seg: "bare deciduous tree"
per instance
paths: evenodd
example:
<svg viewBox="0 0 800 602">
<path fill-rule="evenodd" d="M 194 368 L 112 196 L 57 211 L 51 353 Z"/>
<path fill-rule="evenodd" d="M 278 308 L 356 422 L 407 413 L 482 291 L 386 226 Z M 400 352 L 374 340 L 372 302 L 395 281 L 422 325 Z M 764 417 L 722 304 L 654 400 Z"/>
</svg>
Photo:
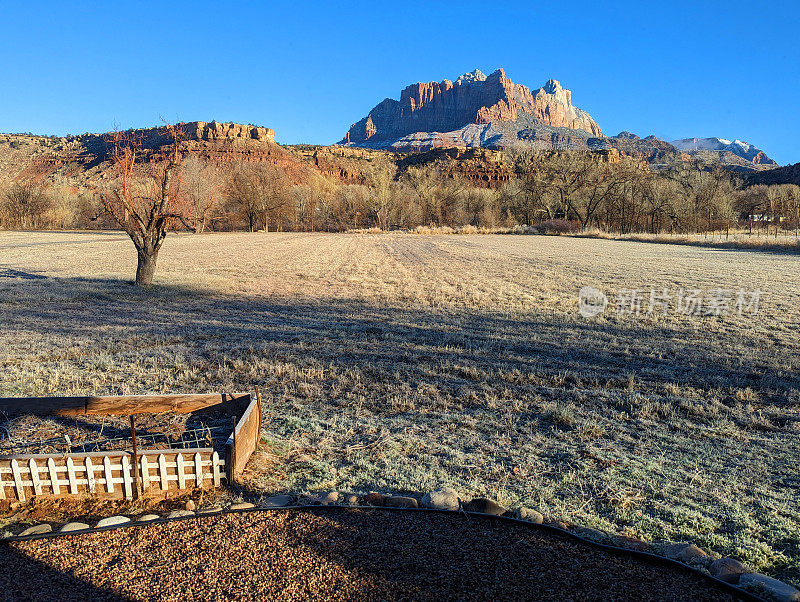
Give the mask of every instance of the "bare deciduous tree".
<svg viewBox="0 0 800 602">
<path fill-rule="evenodd" d="M 42 227 L 44 215 L 53 205 L 52 199 L 46 192 L 44 187 L 33 181 L 26 181 L 13 183 L 0 199 L 0 221 L 7 228 L 25 229 Z"/>
<path fill-rule="evenodd" d="M 226 193 L 233 211 L 243 217 L 246 221 L 250 232 L 257 230 L 260 223 L 268 231 L 271 217 L 278 218 L 281 211 L 286 208 L 289 202 L 289 192 L 290 182 L 285 172 L 273 165 L 262 163 L 254 165 L 242 165 L 235 169 L 229 181 Z"/>
<path fill-rule="evenodd" d="M 183 223 L 196 234 L 203 233 L 212 221 L 218 218 L 217 211 L 223 185 L 223 177 L 220 169 L 213 165 L 205 162 L 195 155 L 190 155 L 184 160 L 182 168 L 182 184 L 181 189 L 185 202 L 186 213 Z"/>
<path fill-rule="evenodd" d="M 171 141 L 153 161 L 146 165 L 142 161 L 142 147 L 134 132 L 124 132 L 116 131 L 109 136 L 109 153 L 118 175 L 110 194 L 103 194 L 101 198 L 105 210 L 132 240 L 137 251 L 136 285 L 147 286 L 152 284 L 159 252 L 171 223 L 184 216 L 172 204 L 178 197 L 180 179 L 175 173 L 182 160 L 181 145 L 183 134 L 179 126 L 167 124 L 166 129 Z"/>
</svg>

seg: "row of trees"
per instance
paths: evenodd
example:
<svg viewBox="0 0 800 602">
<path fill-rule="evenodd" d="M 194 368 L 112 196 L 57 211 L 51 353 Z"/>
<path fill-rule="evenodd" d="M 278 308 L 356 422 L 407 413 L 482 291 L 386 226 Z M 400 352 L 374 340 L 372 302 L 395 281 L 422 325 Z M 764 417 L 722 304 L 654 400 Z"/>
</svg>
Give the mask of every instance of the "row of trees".
<svg viewBox="0 0 800 602">
<path fill-rule="evenodd" d="M 700 232 L 725 229 L 733 226 L 774 223 L 791 230 L 800 227 L 800 187 L 792 185 L 742 187 L 730 172 L 681 162 L 656 172 L 640 161 L 624 157 L 613 159 L 589 152 L 547 153 L 520 151 L 507 154 L 514 175 L 498 187 L 479 187 L 458 175 L 457 163 L 410 166 L 398 175 L 397 166 L 389 157 L 373 156 L 361 164 L 362 184 L 338 184 L 310 170 L 298 184 L 282 168 L 268 163 L 233 163 L 222 166 L 183 152 L 181 130 L 167 125 L 172 141 L 156 155 L 144 157 L 141 147 L 131 133 L 117 132 L 109 140 L 109 157 L 116 173 L 104 186 L 83 195 L 67 182 L 56 180 L 45 185 L 41 180 L 17 181 L 0 190 L 0 226 L 24 229 L 106 227 L 120 227 L 132 238 L 138 254 L 137 283 L 151 283 L 159 250 L 168 230 L 187 230 L 197 233 L 213 230 L 248 230 L 341 231 L 356 228 L 412 228 L 421 225 L 495 227 L 559 222 L 573 228 L 595 228 L 611 232 Z"/>
<path fill-rule="evenodd" d="M 800 225 L 800 189 L 795 185 L 741 187 L 730 172 L 679 164 L 655 173 L 631 158 L 610 163 L 591 153 L 576 152 L 555 154 L 518 154 L 512 157 L 514 177 L 494 188 L 477 186 L 446 167 L 413 166 L 398 176 L 393 162 L 377 158 L 364 166 L 364 184 L 337 184 L 318 175 L 302 183 L 293 182 L 283 169 L 267 163 L 235 163 L 222 167 L 192 155 L 175 160 L 169 220 L 172 227 L 199 233 L 212 230 L 247 230 L 340 231 L 355 228 L 412 228 L 420 225 L 493 227 L 519 225 L 532 226 L 546 221 L 567 220 L 577 228 L 593 228 L 616 233 L 647 232 L 693 233 L 772 223 L 791 230 Z M 108 189 L 81 193 L 67 183 L 16 182 L 0 190 L 0 227 L 32 229 L 59 228 L 106 228 L 115 225 L 101 199 L 110 197 L 120 177 Z M 165 169 L 164 156 L 136 174 L 120 178 L 133 196 L 151 200 Z"/>
<path fill-rule="evenodd" d="M 618 162 L 609 162 L 589 153 L 576 152 L 565 154 L 522 154 L 515 157 L 517 177 L 502 188 L 502 201 L 519 223 L 530 225 L 546 220 L 560 218 L 577 222 L 581 228 L 593 228 L 616 233 L 647 232 L 698 233 L 724 229 L 752 223 L 778 223 L 785 228 L 797 228 L 800 223 L 800 187 L 793 185 L 743 187 L 734 175 L 722 169 L 707 169 L 692 163 L 677 162 L 665 170 L 653 171 L 636 159 L 622 157 Z"/>
</svg>

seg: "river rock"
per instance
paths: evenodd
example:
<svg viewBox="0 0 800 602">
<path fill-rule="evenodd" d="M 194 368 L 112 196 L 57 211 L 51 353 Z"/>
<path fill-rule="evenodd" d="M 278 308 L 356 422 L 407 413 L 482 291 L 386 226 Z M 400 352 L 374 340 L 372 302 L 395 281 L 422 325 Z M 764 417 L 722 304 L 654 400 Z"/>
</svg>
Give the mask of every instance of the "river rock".
<svg viewBox="0 0 800 602">
<path fill-rule="evenodd" d="M 91 528 L 89 524 L 78 522 L 72 522 L 64 524 L 60 530 L 61 533 L 65 533 L 89 529 Z"/>
<path fill-rule="evenodd" d="M 48 524 L 40 524 L 29 527 L 17 535 L 20 537 L 27 537 L 27 536 L 43 534 L 52 532 L 52 526 Z"/>
<path fill-rule="evenodd" d="M 426 493 L 422 498 L 421 505 L 426 508 L 455 511 L 460 509 L 460 500 L 457 492 L 450 488 L 444 488 Z"/>
<path fill-rule="evenodd" d="M 788 584 L 765 575 L 754 573 L 748 573 L 740 575 L 738 586 L 742 588 L 758 592 L 765 592 L 778 602 L 796 602 L 800 601 L 800 591 Z"/>
<path fill-rule="evenodd" d="M 129 523 L 132 521 L 129 517 L 119 515 L 121 516 L 113 516 L 101 519 L 96 525 L 97 528 L 107 527 Z"/>
<path fill-rule="evenodd" d="M 474 512 L 498 516 L 503 515 L 507 510 L 497 502 L 487 498 L 476 498 L 464 505 L 464 510 L 470 512 Z"/>
<path fill-rule="evenodd" d="M 711 575 L 719 579 L 728 583 L 736 584 L 739 580 L 740 575 L 748 572 L 745 566 L 735 559 L 727 557 L 723 557 L 712 562 L 709 568 Z"/>
<path fill-rule="evenodd" d="M 418 508 L 418 503 L 416 499 L 411 497 L 403 496 L 391 496 L 384 499 L 384 506 L 388 507 L 401 508 Z"/>
<path fill-rule="evenodd" d="M 514 512 L 514 517 L 518 519 L 538 524 L 542 524 L 544 519 L 543 515 L 537 511 L 526 507 L 519 507 Z"/>
</svg>

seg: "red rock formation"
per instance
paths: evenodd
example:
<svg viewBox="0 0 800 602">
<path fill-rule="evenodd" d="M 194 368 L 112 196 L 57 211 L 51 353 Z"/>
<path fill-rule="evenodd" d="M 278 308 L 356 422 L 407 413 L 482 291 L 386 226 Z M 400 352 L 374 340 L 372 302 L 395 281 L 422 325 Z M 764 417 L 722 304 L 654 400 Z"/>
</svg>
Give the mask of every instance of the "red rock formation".
<svg viewBox="0 0 800 602">
<path fill-rule="evenodd" d="M 483 124 L 497 122 L 514 122 L 524 114 L 547 126 L 582 130 L 594 136 L 602 136 L 600 128 L 588 114 L 571 105 L 571 91 L 563 89 L 557 80 L 550 80 L 543 87 L 533 91 L 508 79 L 501 68 L 487 77 L 477 71 L 462 77 L 455 83 L 448 81 L 413 84 L 402 90 L 399 101 L 386 99 L 377 105 L 368 116 L 352 126 L 341 143 L 355 145 L 366 142 L 373 144 L 393 141 L 407 135 L 422 132 L 451 132 L 470 124 Z"/>
</svg>

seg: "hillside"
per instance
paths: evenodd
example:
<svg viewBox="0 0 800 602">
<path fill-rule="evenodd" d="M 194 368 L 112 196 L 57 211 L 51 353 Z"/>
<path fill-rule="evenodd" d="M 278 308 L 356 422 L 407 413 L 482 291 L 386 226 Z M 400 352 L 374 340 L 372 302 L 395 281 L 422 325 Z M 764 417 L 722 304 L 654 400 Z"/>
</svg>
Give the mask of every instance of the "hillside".
<svg viewBox="0 0 800 602">
<path fill-rule="evenodd" d="M 102 181 L 110 177 L 111 164 L 108 160 L 109 133 L 61 137 L 20 134 L 0 134 L 0 183 L 21 179 L 66 180 L 79 191 L 96 189 Z M 274 142 L 274 130 L 264 127 L 239 124 L 195 121 L 181 124 L 184 137 L 183 145 L 188 155 L 194 155 L 214 164 L 223 165 L 239 161 L 250 163 L 264 162 L 281 168 L 294 183 L 304 183 L 321 174 L 306 162 Z M 154 157 L 169 140 L 166 126 L 131 130 L 131 134 L 140 142 L 142 159 L 146 161 Z"/>
<path fill-rule="evenodd" d="M 793 184 L 800 185 L 800 162 L 794 164 L 775 168 L 767 171 L 752 173 L 746 179 L 747 185 L 764 184 L 768 185 L 783 184 Z"/>
</svg>

